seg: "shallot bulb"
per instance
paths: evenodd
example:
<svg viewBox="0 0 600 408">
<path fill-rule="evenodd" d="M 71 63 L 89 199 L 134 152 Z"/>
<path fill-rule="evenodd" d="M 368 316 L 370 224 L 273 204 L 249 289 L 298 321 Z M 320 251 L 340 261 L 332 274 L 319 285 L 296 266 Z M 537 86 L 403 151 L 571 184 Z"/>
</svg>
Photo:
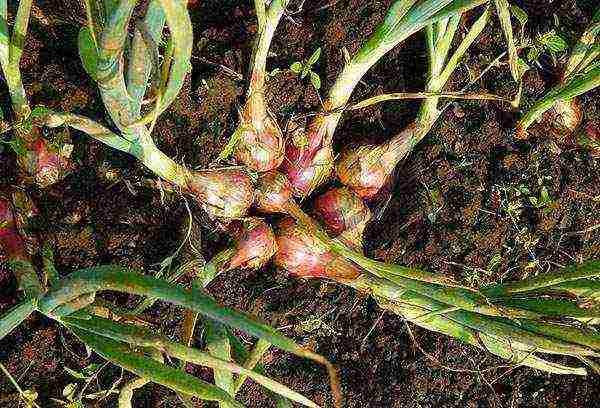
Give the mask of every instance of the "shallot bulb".
<svg viewBox="0 0 600 408">
<path fill-rule="evenodd" d="M 585 146 L 589 149 L 592 156 L 600 158 L 600 121 L 596 120 L 591 120 L 584 126 L 583 135 L 580 139 L 580 144 Z"/>
<path fill-rule="evenodd" d="M 0 196 L 0 249 L 2 249 L 8 260 L 28 260 L 28 256 L 25 244 L 17 229 L 17 224 L 15 219 L 15 215 L 11 200 L 4 196 Z"/>
<path fill-rule="evenodd" d="M 72 164 L 70 158 L 73 146 L 70 144 L 63 144 L 54 146 L 48 141 L 39 135 L 39 129 L 34 128 L 31 135 L 21 138 L 25 143 L 24 150 L 24 154 L 17 155 L 17 163 L 22 171 L 35 183 L 40 187 L 44 188 L 56 183 L 64 178 L 67 173 L 72 169 Z M 25 138 L 31 138 L 31 141 L 26 141 Z"/>
<path fill-rule="evenodd" d="M 239 231 L 236 238 L 235 249 L 235 253 L 231 259 L 225 264 L 225 270 L 229 270 L 238 268 L 247 269 L 258 269 L 267 264 L 270 259 L 274 256 L 277 250 L 277 243 L 272 229 L 263 219 L 256 217 L 250 217 L 243 220 Z"/>
<path fill-rule="evenodd" d="M 550 120 L 552 127 L 558 131 L 566 132 L 569 134 L 576 130 L 582 122 L 582 112 L 581 105 L 577 98 L 574 98 L 570 100 L 559 100 L 555 102 L 551 109 L 547 111 L 545 116 Z"/>
<path fill-rule="evenodd" d="M 363 199 L 372 200 L 386 192 L 385 189 L 391 187 L 393 172 L 398 163 L 408 155 L 422 131 L 414 122 L 389 141 L 380 145 L 353 145 L 342 151 L 336 165 L 337 175 L 341 182 L 352 190 Z"/>
<path fill-rule="evenodd" d="M 194 196 L 211 216 L 222 218 L 240 218 L 244 216 L 253 202 L 254 190 L 253 182 L 248 172 L 240 168 L 222 168 L 189 172 L 187 176 L 187 191 Z"/>
<path fill-rule="evenodd" d="M 342 257 L 329 250 L 327 246 L 313 235 L 305 228 L 301 226 L 292 218 L 285 218 L 278 223 L 276 230 L 278 249 L 274 262 L 279 267 L 285 270 L 291 275 L 304 278 L 329 278 L 341 282 L 354 281 L 361 273 L 359 267 Z"/>
<path fill-rule="evenodd" d="M 260 211 L 267 213 L 288 213 L 291 205 L 294 201 L 292 186 L 287 177 L 283 174 L 277 171 L 270 171 L 259 176 L 256 189 L 255 200 L 255 207 Z"/>
<path fill-rule="evenodd" d="M 332 145 L 332 138 L 329 134 L 328 128 L 330 122 L 325 114 L 318 114 L 307 128 L 300 127 L 294 131 L 286 144 L 285 159 L 281 168 L 288 178 L 294 190 L 294 195 L 302 199 L 310 195 L 316 188 L 329 179 L 333 170 L 334 156 Z"/>
<path fill-rule="evenodd" d="M 276 168 L 280 166 L 284 158 L 284 148 L 283 135 L 276 121 L 267 109 L 264 99 L 264 95 L 262 91 L 252 91 L 249 96 L 241 115 L 241 124 L 239 128 L 234 153 L 235 157 L 237 161 L 258 172 L 265 172 Z"/>
<path fill-rule="evenodd" d="M 371 211 L 357 195 L 347 188 L 342 187 L 330 190 L 319 196 L 315 199 L 313 212 L 317 219 L 325 228 L 329 236 L 337 238 L 347 246 L 352 249 L 358 252 L 362 252 L 363 246 L 363 236 L 364 230 L 371 218 Z"/>
</svg>

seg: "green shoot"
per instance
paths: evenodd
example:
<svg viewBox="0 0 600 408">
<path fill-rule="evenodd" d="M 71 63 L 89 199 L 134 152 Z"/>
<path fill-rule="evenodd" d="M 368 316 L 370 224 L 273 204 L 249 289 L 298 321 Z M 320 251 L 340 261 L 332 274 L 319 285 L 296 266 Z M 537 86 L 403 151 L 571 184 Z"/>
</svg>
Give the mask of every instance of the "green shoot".
<svg viewBox="0 0 600 408">
<path fill-rule="evenodd" d="M 533 105 L 523 116 L 517 125 L 517 137 L 526 139 L 528 127 L 540 120 L 544 113 L 555 108 L 566 109 L 565 113 L 567 126 L 570 130 L 579 125 L 579 114 L 575 108 L 568 108 L 568 103 L 575 98 L 600 86 L 600 65 L 598 64 L 600 55 L 600 9 L 597 9 L 589 27 L 582 35 L 572 51 L 569 61 L 562 77 L 562 81 L 553 88 L 542 98 Z M 562 43 L 554 40 L 551 46 L 557 49 L 562 47 Z"/>
<path fill-rule="evenodd" d="M 318 74 L 314 72 L 312 68 L 319 58 L 321 53 L 321 49 L 319 46 L 315 51 L 307 60 L 303 62 L 297 61 L 291 64 L 290 69 L 291 71 L 300 76 L 300 79 L 303 79 L 308 76 L 313 87 L 318 91 L 321 87 L 321 80 Z"/>
</svg>

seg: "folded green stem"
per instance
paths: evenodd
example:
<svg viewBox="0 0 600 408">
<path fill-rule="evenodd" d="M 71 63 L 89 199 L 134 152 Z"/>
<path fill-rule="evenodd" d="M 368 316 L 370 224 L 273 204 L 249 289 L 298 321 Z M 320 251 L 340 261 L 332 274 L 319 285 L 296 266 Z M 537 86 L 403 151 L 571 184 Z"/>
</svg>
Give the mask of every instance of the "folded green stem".
<svg viewBox="0 0 600 408">
<path fill-rule="evenodd" d="M 259 374 L 230 362 L 220 359 L 202 351 L 179 344 L 140 327 L 115 322 L 97 317 L 91 316 L 85 319 L 71 318 L 63 318 L 64 323 L 95 334 L 128 343 L 135 347 L 142 347 L 153 348 L 178 359 L 214 369 L 222 369 L 237 374 L 242 374 L 249 377 L 266 388 L 278 394 L 284 394 L 295 401 L 309 407 L 318 407 L 315 403 L 277 382 Z"/>
<path fill-rule="evenodd" d="M 240 312 L 224 308 L 201 291 L 196 289 L 186 290 L 162 280 L 140 274 L 118 266 L 99 266 L 78 271 L 72 274 L 58 286 L 54 287 L 40 300 L 38 308 L 45 314 L 52 315 L 53 310 L 62 304 L 66 303 L 84 294 L 105 290 L 111 290 L 155 298 L 198 312 L 209 318 L 220 322 L 226 325 L 235 327 L 257 337 L 261 338 L 284 350 L 302 357 L 308 358 L 325 365 L 329 373 L 333 391 L 337 404 L 341 406 L 341 396 L 337 374 L 332 364 L 323 357 L 311 351 L 299 346 L 292 340 L 282 335 L 274 329 L 266 325 L 254 321 L 248 316 Z"/>
</svg>

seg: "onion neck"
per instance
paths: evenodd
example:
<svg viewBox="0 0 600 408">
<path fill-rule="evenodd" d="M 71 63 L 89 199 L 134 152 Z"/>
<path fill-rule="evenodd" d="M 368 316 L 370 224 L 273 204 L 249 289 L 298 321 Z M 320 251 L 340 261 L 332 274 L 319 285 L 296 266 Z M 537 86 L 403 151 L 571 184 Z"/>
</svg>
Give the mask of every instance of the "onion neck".
<svg viewBox="0 0 600 408">
<path fill-rule="evenodd" d="M 24 120 L 30 115 L 31 111 L 23 85 L 19 68 L 9 65 L 4 68 L 4 75 L 8 88 L 11 100 L 12 106 L 18 121 Z"/>
<path fill-rule="evenodd" d="M 249 95 L 257 91 L 262 92 L 264 88 L 266 79 L 266 64 L 269 51 L 274 34 L 279 23 L 284 13 L 287 0 L 273 0 L 267 11 L 266 16 L 265 24 L 260 30 L 253 52 L 251 71 L 250 85 L 248 93 Z"/>
</svg>

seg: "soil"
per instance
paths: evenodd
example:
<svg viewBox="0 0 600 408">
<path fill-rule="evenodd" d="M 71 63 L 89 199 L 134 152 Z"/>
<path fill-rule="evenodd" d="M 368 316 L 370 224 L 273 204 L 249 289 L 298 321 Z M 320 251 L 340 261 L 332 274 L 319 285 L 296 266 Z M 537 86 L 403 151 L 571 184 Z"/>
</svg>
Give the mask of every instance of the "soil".
<svg viewBox="0 0 600 408">
<path fill-rule="evenodd" d="M 540 123 L 525 142 L 515 139 L 512 130 L 520 112 L 501 102 L 453 102 L 435 128 L 402 165 L 390 200 L 376 208 L 378 217 L 366 231 L 367 252 L 373 257 L 451 275 L 469 286 L 522 278 L 598 256 L 600 250 L 599 212 L 600 208 L 600 162 L 584 149 L 564 143 Z M 339 367 L 347 407 L 597 407 L 600 378 L 549 375 L 526 368 L 506 368 L 500 360 L 443 336 L 408 325 L 399 317 L 382 311 L 373 300 L 331 282 L 294 280 L 270 266 L 260 271 L 233 271 L 218 278 L 208 289 L 223 304 L 250 312 L 328 358 Z M 54 249 L 58 269 L 63 276 L 85 266 L 114 263 L 156 273 L 160 263 L 177 249 L 187 230 L 188 214 L 184 201 L 142 186 L 151 175 L 132 159 L 74 131 L 76 170 L 60 183 L 44 191 L 28 188 L 41 210 L 33 231 Z M 153 135 L 164 153 L 195 168 L 209 166 L 237 124 L 237 109 L 243 101 L 245 82 L 221 66 L 245 75 L 257 26 L 250 1 L 209 0 L 189 3 L 196 35 L 191 74 L 175 103 L 159 120 Z M 283 125 L 293 116 L 312 112 L 319 108 L 319 97 L 310 84 L 286 70 L 292 62 L 306 60 L 318 46 L 322 56 L 314 67 L 327 91 L 343 65 L 342 46 L 353 54 L 382 18 L 391 1 L 319 0 L 284 18 L 274 40 L 269 66 L 283 71 L 269 80 L 268 103 Z M 80 65 L 76 44 L 78 29 L 86 17 L 78 2 L 46 0 L 35 11 L 21 67 L 31 103 L 84 114 L 107 123 L 98 91 Z M 58 406 L 68 383 L 84 384 L 64 369 L 81 370 L 92 362 L 102 363 L 61 326 L 36 313 L 0 342 L 0 361 L 25 389 L 35 389 L 40 406 Z M 416 35 L 387 55 L 369 72 L 354 93 L 353 101 L 384 92 L 422 90 L 427 72 L 423 35 Z M 378 141 L 391 137 L 415 117 L 419 102 L 390 102 L 347 114 L 337 131 L 338 143 L 363 139 Z M 554 28 L 572 45 L 591 16 L 594 0 L 517 0 L 530 16 L 526 31 L 531 37 Z M 267 373 L 321 404 L 331 406 L 327 379 L 321 367 L 274 349 L 264 359 Z M 447 89 L 458 90 L 502 52 L 505 44 L 496 17 L 455 74 Z M 556 63 L 545 57 L 526 74 L 522 107 L 527 107 L 555 83 L 566 55 L 560 54 Z M 192 205 L 195 226 L 192 238 L 207 258 L 224 246 L 225 238 L 203 213 Z M 517 91 L 505 63 L 493 69 L 475 84 L 475 89 L 512 97 Z M 135 392 L 134 407 L 181 407 L 174 393 L 150 384 Z M 166 334 L 175 336 L 180 330 L 182 311 L 160 303 L 143 316 Z M 0 266 L 0 312 L 4 312 L 19 301 L 16 284 L 5 266 Z M 270 407 L 275 405 L 256 385 L 246 385 L 239 399 L 249 407 Z M 108 388 L 122 375 L 121 370 L 108 366 L 89 384 L 86 394 Z M 0 154 L 0 185 L 4 187 L 17 183 L 13 157 L 6 150 Z M 600 118 L 600 90 L 583 96 L 584 124 Z M 0 407 L 16 406 L 18 394 L 5 376 L 0 375 Z M 116 407 L 115 395 L 101 400 L 85 400 L 86 407 Z M 7 113 L 8 94 L 1 88 L 2 109 Z M 135 299 L 116 298 L 123 305 L 135 305 Z M 551 199 L 538 206 L 543 189 Z M 205 370 L 190 371 L 211 380 Z"/>
</svg>

